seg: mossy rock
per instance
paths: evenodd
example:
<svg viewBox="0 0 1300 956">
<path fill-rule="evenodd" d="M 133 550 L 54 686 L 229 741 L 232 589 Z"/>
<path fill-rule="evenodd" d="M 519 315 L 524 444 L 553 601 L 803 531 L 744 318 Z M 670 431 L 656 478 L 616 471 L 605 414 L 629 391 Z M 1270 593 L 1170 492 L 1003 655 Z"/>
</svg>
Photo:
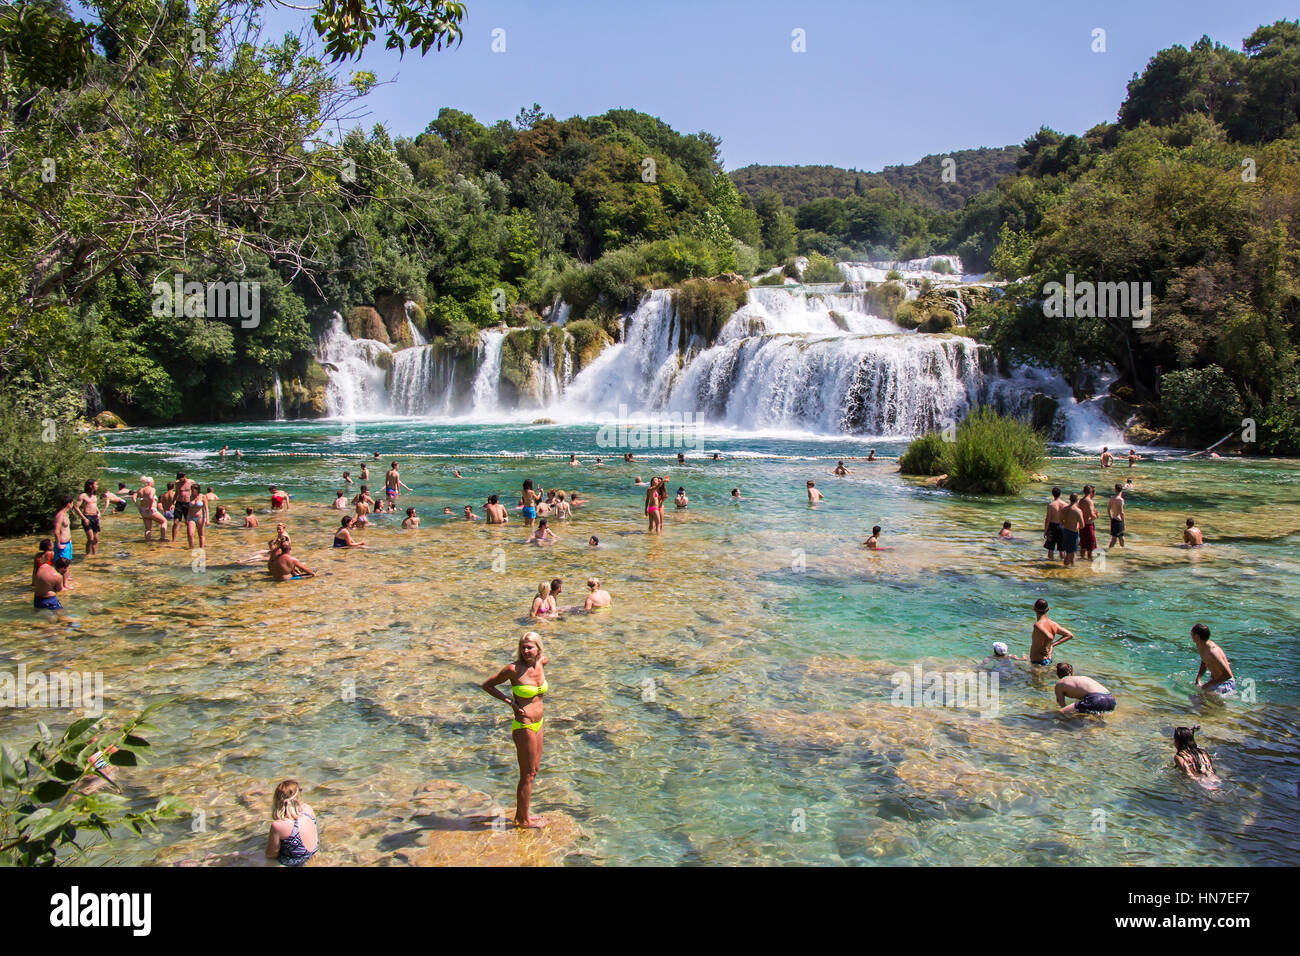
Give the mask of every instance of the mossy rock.
<svg viewBox="0 0 1300 956">
<path fill-rule="evenodd" d="M 899 308 L 906 301 L 906 288 L 900 283 L 891 281 L 869 287 L 864 294 L 865 303 L 869 313 L 894 322 Z"/>
<path fill-rule="evenodd" d="M 103 410 L 94 417 L 93 422 L 96 428 L 105 429 L 118 429 L 128 427 L 124 421 L 117 415 L 111 411 Z"/>
<path fill-rule="evenodd" d="M 403 348 L 415 344 L 406 318 L 405 297 L 396 295 L 383 295 L 376 298 L 374 308 L 381 317 L 390 343 L 396 348 Z"/>
<path fill-rule="evenodd" d="M 565 328 L 572 340 L 571 349 L 574 356 L 575 372 L 580 371 L 592 363 L 614 340 L 599 324 L 589 320 L 577 320 L 567 324 Z"/>
<path fill-rule="evenodd" d="M 387 344 L 391 344 L 385 323 L 378 311 L 368 306 L 360 306 L 349 309 L 345 318 L 349 334 L 354 338 L 364 338 L 376 340 Z"/>
<path fill-rule="evenodd" d="M 673 290 L 673 304 L 680 321 L 679 347 L 684 347 L 692 336 L 698 336 L 710 346 L 723 326 L 733 313 L 747 303 L 750 289 L 749 283 L 734 273 L 725 273 L 711 279 L 689 279 L 678 284 Z"/>
<path fill-rule="evenodd" d="M 936 309 L 930 312 L 918 327 L 921 332 L 928 333 L 936 333 L 947 332 L 956 326 L 956 317 L 954 313 L 946 309 Z"/>
<path fill-rule="evenodd" d="M 899 304 L 893 318 L 894 323 L 904 329 L 913 330 L 919 326 L 921 320 L 917 316 L 917 309 L 913 303 L 905 301 Z"/>
<path fill-rule="evenodd" d="M 837 327 L 843 331 L 849 331 L 847 322 L 843 315 L 834 310 L 830 310 L 828 313 L 830 319 Z"/>
</svg>

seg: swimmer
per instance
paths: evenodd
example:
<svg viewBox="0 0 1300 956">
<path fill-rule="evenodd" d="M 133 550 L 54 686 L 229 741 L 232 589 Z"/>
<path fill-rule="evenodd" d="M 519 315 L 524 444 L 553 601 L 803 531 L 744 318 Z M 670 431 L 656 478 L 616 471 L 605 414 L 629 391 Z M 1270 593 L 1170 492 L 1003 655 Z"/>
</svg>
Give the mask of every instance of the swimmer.
<svg viewBox="0 0 1300 956">
<path fill-rule="evenodd" d="M 219 457 L 226 457 L 229 445 L 223 445 L 219 453 Z"/>
<path fill-rule="evenodd" d="M 209 522 L 208 500 L 200 493 L 191 500 L 186 511 L 186 517 L 187 545 L 192 551 L 195 547 L 194 539 L 197 532 L 198 546 L 199 550 L 205 549 L 205 536 L 206 528 Z"/>
<path fill-rule="evenodd" d="M 1182 772 L 1208 789 L 1217 789 L 1221 781 L 1216 772 L 1210 754 L 1196 744 L 1194 734 L 1201 728 L 1197 725 L 1193 727 L 1177 727 L 1174 732 L 1175 754 L 1174 763 Z"/>
<path fill-rule="evenodd" d="M 644 510 L 648 522 L 647 533 L 661 533 L 663 528 L 663 515 L 662 506 L 666 493 L 662 491 L 663 479 L 653 476 L 646 492 Z"/>
<path fill-rule="evenodd" d="M 807 496 L 810 504 L 815 504 L 824 499 L 824 496 L 821 491 L 815 488 L 815 484 L 813 480 L 808 480 L 806 483 Z"/>
<path fill-rule="evenodd" d="M 557 612 L 556 603 L 551 594 L 551 585 L 547 582 L 543 582 L 538 585 L 538 590 L 530 605 L 529 617 L 546 618 L 555 616 Z"/>
<path fill-rule="evenodd" d="M 574 454 L 571 454 L 568 463 L 571 467 L 575 467 L 581 464 Z"/>
<path fill-rule="evenodd" d="M 639 475 L 634 478 L 634 486 L 643 486 L 646 484 Z"/>
<path fill-rule="evenodd" d="M 517 660 L 483 683 L 481 688 L 495 698 L 510 705 L 514 715 L 511 727 L 512 738 L 516 746 L 519 769 L 517 792 L 516 823 L 519 827 L 538 828 L 546 826 L 546 819 L 530 814 L 532 789 L 539 769 L 543 745 L 543 697 L 549 689 L 544 672 L 548 659 L 545 655 L 541 638 L 534 632 L 527 632 L 519 640 Z M 512 691 L 510 695 L 498 690 L 498 685 L 509 683 Z"/>
<path fill-rule="evenodd" d="M 363 495 L 359 495 L 355 500 L 355 520 L 358 528 L 366 526 L 369 522 L 368 516 L 374 502 L 368 495 L 364 495 L 364 488 Z"/>
<path fill-rule="evenodd" d="M 1047 506 L 1044 524 L 1044 542 L 1043 546 L 1048 552 L 1047 557 L 1049 561 L 1054 561 L 1054 552 L 1059 549 L 1064 560 L 1064 540 L 1061 513 L 1067 506 L 1066 502 L 1061 500 L 1061 490 L 1055 486 L 1051 491 L 1052 499 Z"/>
<path fill-rule="evenodd" d="M 248 529 L 254 529 L 259 527 L 259 522 L 252 508 L 248 506 L 245 513 L 243 528 Z"/>
<path fill-rule="evenodd" d="M 268 561 L 268 570 L 276 581 L 281 581 L 305 577 L 314 577 L 316 573 L 299 561 L 291 553 L 292 548 L 288 541 L 283 541 L 278 551 L 273 549 L 272 555 Z"/>
<path fill-rule="evenodd" d="M 584 611 L 590 611 L 597 608 L 606 608 L 612 606 L 612 598 L 608 591 L 602 589 L 600 579 L 592 576 L 587 582 L 589 593 L 584 604 Z"/>
<path fill-rule="evenodd" d="M 218 496 L 213 490 L 211 486 L 208 486 L 202 496 L 210 503 L 214 502 L 218 500 Z"/>
<path fill-rule="evenodd" d="M 711 456 L 711 460 L 716 461 L 720 460 L 720 453 L 714 452 Z"/>
<path fill-rule="evenodd" d="M 411 488 L 401 481 L 399 474 L 398 462 L 392 461 L 385 478 L 385 493 L 391 505 L 400 494 L 401 488 L 411 492 Z"/>
<path fill-rule="evenodd" d="M 344 490 L 340 489 L 337 493 L 331 507 L 337 510 L 347 510 L 350 506 Z"/>
<path fill-rule="evenodd" d="M 459 479 L 463 477 L 458 468 L 453 469 L 453 477 Z"/>
<path fill-rule="evenodd" d="M 276 859 L 283 866 L 300 867 L 306 864 L 315 854 L 319 848 L 319 828 L 313 809 L 302 798 L 301 788 L 296 780 L 283 780 L 275 789 L 272 807 L 272 819 L 265 854 L 268 859 Z"/>
<path fill-rule="evenodd" d="M 558 540 L 556 535 L 550 530 L 546 519 L 541 519 L 533 533 L 526 543 L 533 544 L 542 545 L 551 541 Z"/>
<path fill-rule="evenodd" d="M 1039 598 L 1034 605 L 1036 620 L 1031 633 L 1031 647 L 1029 657 L 1032 663 L 1042 666 L 1051 665 L 1054 648 L 1076 637 L 1072 632 L 1047 617 L 1049 606 L 1045 599 Z"/>
<path fill-rule="evenodd" d="M 1009 539 L 1013 537 L 1012 532 L 1012 526 L 1010 521 L 1004 521 L 998 536 L 1001 539 Z"/>
<path fill-rule="evenodd" d="M 1109 451 L 1108 447 L 1104 447 L 1101 456 L 1101 467 L 1104 469 L 1111 467 L 1114 461 L 1114 456 Z"/>
<path fill-rule="evenodd" d="M 1059 662 L 1056 666 L 1058 681 L 1055 686 L 1055 697 L 1061 714 L 1096 714 L 1113 712 L 1116 706 L 1115 698 L 1107 688 L 1092 678 L 1074 674 L 1073 666 L 1066 662 Z M 1066 697 L 1074 699 L 1073 703 L 1065 704 Z"/>
<path fill-rule="evenodd" d="M 141 476 L 141 486 L 136 496 L 137 509 L 143 519 L 146 541 L 152 541 L 152 527 L 154 523 L 158 523 L 160 530 L 160 540 L 166 541 L 167 522 L 163 511 L 160 507 L 153 479 L 147 476 Z"/>
<path fill-rule="evenodd" d="M 1186 526 L 1183 532 L 1183 543 L 1185 547 L 1201 547 L 1204 543 L 1204 539 L 1202 531 L 1196 527 L 1195 518 L 1189 517 L 1186 520 Z"/>
<path fill-rule="evenodd" d="M 1196 623 L 1191 630 L 1192 639 L 1200 658 L 1200 665 L 1195 680 L 1199 687 L 1206 692 L 1212 691 L 1222 695 L 1230 694 L 1236 691 L 1235 677 L 1225 653 L 1214 641 L 1210 640 L 1210 628 L 1202 623 Z M 1208 679 L 1201 685 L 1201 678 L 1208 670 Z"/>
<path fill-rule="evenodd" d="M 1110 520 L 1110 529 L 1111 539 L 1108 548 L 1113 548 L 1118 540 L 1120 548 L 1125 547 L 1125 500 L 1122 486 L 1116 482 L 1114 486 L 1115 494 L 1108 500 L 1108 513 Z"/>
<path fill-rule="evenodd" d="M 880 550 L 882 549 L 879 543 L 879 537 L 882 532 L 881 526 L 873 526 L 871 534 L 868 539 L 864 542 L 864 546 L 872 550 Z"/>
<path fill-rule="evenodd" d="M 127 486 L 124 482 L 119 482 L 117 493 L 109 492 L 104 492 L 106 504 L 111 504 L 115 513 L 120 513 L 124 512 L 129 502 L 134 500 L 135 494 Z"/>
<path fill-rule="evenodd" d="M 81 527 L 87 538 L 86 551 L 87 556 L 96 554 L 99 535 L 101 529 L 98 502 L 98 482 L 94 479 L 88 479 L 84 484 L 84 489 L 78 498 L 78 512 L 81 518 Z"/>
<path fill-rule="evenodd" d="M 531 528 L 536 520 L 538 495 L 534 492 L 532 479 L 528 479 L 523 482 L 521 501 L 521 513 L 525 526 Z"/>
<path fill-rule="evenodd" d="M 500 505 L 498 495 L 494 494 L 489 496 L 488 500 L 484 506 L 488 524 L 505 524 L 509 521 L 505 506 Z"/>
<path fill-rule="evenodd" d="M 353 484 L 353 480 L 350 476 L 350 471 L 345 470 L 342 474 L 342 478 L 344 482 L 345 486 L 349 486 Z"/>
<path fill-rule="evenodd" d="M 995 660 L 1003 660 L 1027 661 L 1029 657 L 1011 654 L 1007 644 L 1003 642 L 995 642 L 992 646 L 992 655 Z"/>
<path fill-rule="evenodd" d="M 222 506 L 218 506 L 213 522 L 213 523 L 221 525 L 229 525 L 231 522 L 231 518 L 226 508 Z"/>
<path fill-rule="evenodd" d="M 683 510 L 687 508 L 689 503 L 689 499 L 683 487 L 679 487 L 674 500 L 675 502 L 675 507 L 679 510 Z"/>
<path fill-rule="evenodd" d="M 289 499 L 287 494 L 277 489 L 276 486 L 269 486 L 269 490 L 271 498 L 271 511 L 283 511 L 287 512 L 289 509 Z"/>
<path fill-rule="evenodd" d="M 453 517 L 453 512 L 450 506 L 445 506 L 443 510 L 442 515 L 448 517 Z"/>
<path fill-rule="evenodd" d="M 1062 530 L 1062 535 L 1064 559 L 1063 566 L 1068 567 L 1074 566 L 1084 522 L 1084 514 L 1079 504 L 1079 495 L 1075 493 L 1070 493 L 1068 505 L 1060 511 Z"/>
<path fill-rule="evenodd" d="M 596 548 L 600 546 L 599 540 L 597 536 L 594 535 L 589 538 L 588 545 L 589 547 Z"/>
<path fill-rule="evenodd" d="M 841 477 L 849 475 L 849 470 L 845 467 L 844 463 L 841 459 L 832 471 L 832 475 Z"/>
<path fill-rule="evenodd" d="M 463 520 L 470 521 L 478 520 L 480 516 L 473 511 L 473 506 L 468 504 L 464 507 L 463 516 Z"/>
<path fill-rule="evenodd" d="M 1126 492 L 1134 490 L 1135 486 L 1131 476 L 1126 479 L 1124 486 L 1124 491 Z"/>
<path fill-rule="evenodd" d="M 871 449 L 868 456 L 866 460 L 869 462 L 873 462 L 877 460 L 876 457 L 875 450 Z"/>
<path fill-rule="evenodd" d="M 350 530 L 354 521 L 353 516 L 342 516 L 340 527 L 335 533 L 333 539 L 333 548 L 366 548 L 366 543 L 357 541 L 353 538 Z"/>
<path fill-rule="evenodd" d="M 33 596 L 33 610 L 43 610 L 58 611 L 63 607 L 56 595 L 65 589 L 64 577 L 54 565 L 53 550 L 41 550 L 37 556 L 32 578 Z"/>
<path fill-rule="evenodd" d="M 415 508 L 409 506 L 406 510 L 406 516 L 403 521 L 401 527 L 408 530 L 418 528 L 420 520 L 416 513 Z"/>
<path fill-rule="evenodd" d="M 555 508 L 556 515 L 563 520 L 567 520 L 571 519 L 572 515 L 571 505 L 564 491 L 558 491 L 556 495 Z"/>
<path fill-rule="evenodd" d="M 733 488 L 730 494 L 730 498 L 733 500 L 743 500 L 739 488 Z"/>
<path fill-rule="evenodd" d="M 551 591 L 551 595 L 553 599 L 558 599 L 558 597 L 561 593 L 563 586 L 563 580 L 557 577 L 552 579 L 550 583 Z M 558 600 L 557 601 L 557 609 L 558 607 Z"/>
<path fill-rule="evenodd" d="M 65 557 L 70 561 L 73 556 L 73 550 L 71 536 L 71 521 L 70 514 L 76 510 L 74 499 L 68 495 L 64 495 L 61 499 L 61 504 L 54 517 L 54 541 L 56 557 Z"/>
<path fill-rule="evenodd" d="M 1127 457 L 1130 469 L 1134 468 L 1140 457 L 1133 451 L 1135 450 L 1129 449 Z"/>
</svg>

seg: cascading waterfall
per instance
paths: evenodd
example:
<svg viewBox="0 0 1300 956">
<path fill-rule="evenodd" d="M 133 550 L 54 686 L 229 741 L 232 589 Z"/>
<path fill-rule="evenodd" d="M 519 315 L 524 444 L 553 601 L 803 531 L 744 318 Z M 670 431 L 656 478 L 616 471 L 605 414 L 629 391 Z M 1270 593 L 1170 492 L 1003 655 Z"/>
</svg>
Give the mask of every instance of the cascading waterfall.
<svg viewBox="0 0 1300 956">
<path fill-rule="evenodd" d="M 273 376 L 274 412 L 276 421 L 285 421 L 282 398 L 282 383 L 278 369 L 274 369 Z"/>
<path fill-rule="evenodd" d="M 574 355 L 568 348 L 558 357 L 549 335 L 542 341 L 533 368 L 535 388 L 503 408 L 501 383 L 505 328 L 482 330 L 472 360 L 445 346 L 422 344 L 395 352 L 382 343 L 351 339 L 337 314 L 319 349 L 331 377 L 326 400 L 330 414 L 344 417 L 393 414 L 421 416 L 520 417 L 542 411 L 560 421 L 610 421 L 625 407 L 630 415 L 664 412 L 692 413 L 704 420 L 743 430 L 771 429 L 884 436 L 911 436 L 961 417 L 971 406 L 987 403 L 1017 415 L 1041 408 L 1044 395 L 1056 403 L 1058 436 L 1070 441 L 1119 440 L 1096 403 L 1075 403 L 1061 378 L 1043 370 L 1019 370 L 1009 379 L 995 374 L 983 347 L 969 338 L 909 332 L 871 313 L 865 292 L 803 286 L 753 287 L 748 303 L 731 315 L 710 343 L 691 330 L 677 313 L 669 290 L 652 290 L 622 321 L 620 339 L 574 375 Z M 958 293 L 954 305 L 960 323 L 970 305 Z M 938 258 L 896 265 L 931 267 Z M 551 312 L 557 317 L 568 312 L 561 302 Z"/>
<path fill-rule="evenodd" d="M 506 333 L 500 329 L 482 330 L 479 334 L 479 366 L 471 390 L 471 411 L 475 414 L 485 414 L 497 411 L 499 382 L 501 370 L 503 345 Z"/>
<path fill-rule="evenodd" d="M 391 408 L 385 383 L 386 371 L 379 363 L 392 355 L 391 347 L 374 339 L 352 339 L 341 316 L 336 310 L 331 324 L 318 346 L 318 360 L 330 376 L 326 396 L 327 413 L 332 417 L 353 418 L 388 414 Z"/>
<path fill-rule="evenodd" d="M 403 304 L 407 325 L 414 345 L 418 347 L 426 345 L 427 341 L 414 322 L 411 318 L 411 312 L 417 303 L 407 299 Z"/>
</svg>

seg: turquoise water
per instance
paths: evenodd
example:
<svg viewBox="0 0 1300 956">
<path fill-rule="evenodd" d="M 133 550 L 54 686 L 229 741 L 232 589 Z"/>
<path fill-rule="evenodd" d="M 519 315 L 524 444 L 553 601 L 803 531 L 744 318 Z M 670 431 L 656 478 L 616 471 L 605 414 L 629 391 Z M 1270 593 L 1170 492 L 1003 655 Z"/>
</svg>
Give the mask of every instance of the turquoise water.
<svg viewBox="0 0 1300 956">
<path fill-rule="evenodd" d="M 550 654 L 546 744 L 534 809 L 572 823 L 555 854 L 567 863 L 973 863 L 1294 864 L 1299 755 L 1294 544 L 1300 531 L 1300 479 L 1294 462 L 1143 460 L 1129 502 L 1129 548 L 1111 551 L 1102 568 L 1047 566 L 1040 548 L 1044 484 L 1011 501 L 960 497 L 899 478 L 894 461 L 851 461 L 848 479 L 829 475 L 835 457 L 898 454 L 899 443 L 730 434 L 704 436 L 726 459 L 675 464 L 675 449 L 637 451 L 654 461 L 627 465 L 588 428 L 386 421 L 246 424 L 112 433 L 103 486 L 186 470 L 241 516 L 246 503 L 264 512 L 269 483 L 295 495 L 288 522 L 298 556 L 323 574 L 315 580 L 272 585 L 261 567 L 237 564 L 272 535 L 275 517 L 263 513 L 259 532 L 213 528 L 202 574 L 183 545 L 146 545 L 134 514 L 108 520 L 99 558 L 76 564 L 79 586 L 67 602 L 77 625 L 34 623 L 25 591 L 30 541 L 3 543 L 9 590 L 0 663 L 103 669 L 113 714 L 171 695 L 150 767 L 129 773 L 131 794 L 174 793 L 212 811 L 207 831 L 176 823 L 146 842 L 116 842 L 91 854 L 92 862 L 252 861 L 265 838 L 265 791 L 283 776 L 297 776 L 327 823 L 322 862 L 402 862 L 406 846 L 424 839 L 417 815 L 383 817 L 428 780 L 449 781 L 513 808 L 514 756 L 501 707 L 474 686 L 509 660 L 537 581 L 565 578 L 561 605 L 581 601 L 586 576 L 597 573 L 616 600 L 611 611 L 538 625 Z M 1110 687 L 1121 703 L 1107 718 L 1059 718 L 1047 677 L 1003 664 L 994 717 L 970 707 L 905 707 L 891 701 L 897 671 L 980 672 L 996 639 L 1025 654 L 1037 597 L 1078 637 L 1056 655 Z M 377 450 L 371 490 L 395 457 L 425 526 L 406 533 L 384 517 L 362 535 L 367 551 L 331 552 L 332 492 Z M 592 496 L 550 548 L 526 547 L 518 521 L 502 530 L 437 517 L 495 492 L 512 503 L 524 477 Z M 1248 694 L 1204 701 L 1191 686 L 1198 662 L 1187 632 L 1198 619 L 1209 624 Z M 1172 771 L 1172 727 L 1197 724 L 1225 785 L 1207 792 Z M 664 471 L 692 497 L 685 514 L 669 509 L 662 538 L 645 535 L 640 477 Z M 1067 491 L 1104 480 L 1094 457 L 1057 449 L 1044 471 Z M 0 736 L 13 741 L 38 719 L 65 724 L 57 712 L 0 712 Z M 1195 514 L 1211 545 L 1195 553 L 1176 546 L 1185 516 Z M 875 523 L 891 550 L 871 554 L 860 546 Z M 812 477 L 828 498 L 810 509 L 803 486 Z M 994 539 L 1003 519 L 1013 521 L 1016 541 Z M 248 457 L 215 457 L 225 443 Z M 589 462 L 570 469 L 569 451 Z"/>
</svg>

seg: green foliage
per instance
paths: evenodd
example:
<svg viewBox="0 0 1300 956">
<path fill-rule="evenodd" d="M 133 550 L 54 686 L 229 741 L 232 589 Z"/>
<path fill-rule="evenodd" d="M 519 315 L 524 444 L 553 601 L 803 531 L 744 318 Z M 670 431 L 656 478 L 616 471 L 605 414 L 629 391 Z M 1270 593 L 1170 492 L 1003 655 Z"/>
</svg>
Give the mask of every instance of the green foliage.
<svg viewBox="0 0 1300 956">
<path fill-rule="evenodd" d="M 692 333 L 703 337 L 706 342 L 712 343 L 723 325 L 734 312 L 745 304 L 748 298 L 749 284 L 742 282 L 702 279 L 693 279 L 681 283 L 674 288 L 673 302 L 681 322 L 682 345 Z"/>
<path fill-rule="evenodd" d="M 51 530 L 53 516 L 65 495 L 74 497 L 81 492 L 85 481 L 98 475 L 101 463 L 89 440 L 78 433 L 74 423 L 30 415 L 21 415 L 11 407 L 0 407 L 0 483 L 0 487 L 14 489 L 15 493 L 0 497 L 0 535 L 18 535 Z"/>
<path fill-rule="evenodd" d="M 0 865 L 51 866 L 68 863 L 84 850 L 88 834 L 109 840 L 121 827 L 141 836 L 146 828 L 156 830 L 159 822 L 180 816 L 190 808 L 167 796 L 157 800 L 151 809 L 133 810 L 139 799 L 126 797 L 116 785 L 91 791 L 84 782 L 104 779 L 93 769 L 92 755 L 102 752 L 111 767 L 135 767 L 151 747 L 144 734 L 157 729 L 146 721 L 162 704 L 151 705 L 116 731 L 105 730 L 100 720 L 87 717 L 74 721 L 56 741 L 47 726 L 38 722 L 39 737 L 23 755 L 8 745 L 0 742 Z"/>
<path fill-rule="evenodd" d="M 832 259 L 814 252 L 809 255 L 809 261 L 803 272 L 802 280 L 806 283 L 837 283 L 842 282 L 843 276 Z"/>
<path fill-rule="evenodd" d="M 761 277 L 756 284 L 760 286 L 784 286 L 787 277 L 781 272 L 777 272 Z"/>
<path fill-rule="evenodd" d="M 1025 423 L 999 415 L 991 409 L 980 408 L 973 411 L 957 426 L 955 439 L 946 450 L 945 469 L 948 476 L 947 487 L 955 491 L 976 494 L 1014 495 L 1020 492 L 1043 461 L 1046 451 L 1043 438 Z"/>
<path fill-rule="evenodd" d="M 1240 428 L 1243 411 L 1241 397 L 1222 368 L 1215 364 L 1199 369 L 1188 369 L 1166 373 L 1162 376 L 1160 384 L 1162 411 L 1173 427 L 1196 438 L 1219 439 L 1226 433 Z"/>
<path fill-rule="evenodd" d="M 899 460 L 900 472 L 905 475 L 920 476 L 937 476 L 945 473 L 945 461 L 946 443 L 938 432 L 929 432 L 912 440 Z"/>
</svg>

